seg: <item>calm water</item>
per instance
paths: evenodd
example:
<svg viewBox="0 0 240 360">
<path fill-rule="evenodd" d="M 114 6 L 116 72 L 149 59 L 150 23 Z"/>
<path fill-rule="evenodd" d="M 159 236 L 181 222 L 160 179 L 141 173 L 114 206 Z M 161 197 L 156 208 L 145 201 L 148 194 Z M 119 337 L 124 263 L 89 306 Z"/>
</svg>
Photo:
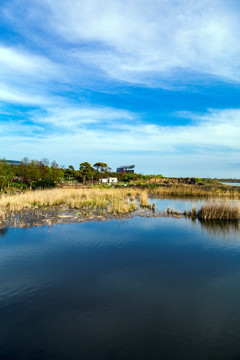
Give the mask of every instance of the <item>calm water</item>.
<svg viewBox="0 0 240 360">
<path fill-rule="evenodd" d="M 240 183 L 238 182 L 233 183 L 235 182 L 222 182 L 222 184 L 233 186 L 240 186 Z"/>
<path fill-rule="evenodd" d="M 164 198 L 149 198 L 149 202 L 152 203 L 150 204 L 155 203 L 156 206 L 156 210 L 163 212 L 166 212 L 168 208 L 175 211 L 180 211 L 182 214 L 185 210 L 189 211 L 194 208 L 199 209 L 203 203 L 208 201 L 200 198 L 196 199 L 189 198 L 191 199 L 168 198 L 170 199 Z"/>
<path fill-rule="evenodd" d="M 238 226 L 206 226 L 183 219 L 165 218 L 138 218 L 128 220 L 77 224 L 16 230 L 0 231 L 0 359 L 27 360 L 41 359 L 68 360 L 134 359 L 139 360 L 192 359 L 240 359 L 240 239 Z"/>
<path fill-rule="evenodd" d="M 198 210 L 204 204 L 209 204 L 209 202 L 213 202 L 224 201 L 224 202 L 229 201 L 236 204 L 240 206 L 240 201 L 239 199 L 235 200 L 217 199 L 213 199 L 191 198 L 185 199 L 187 198 L 168 198 L 170 199 L 164 198 L 153 198 L 149 199 L 149 201 L 152 205 L 154 202 L 156 206 L 156 210 L 163 212 L 166 212 L 168 208 L 175 211 L 180 211 L 182 214 L 186 209 L 186 211 L 190 211 L 194 208 Z"/>
</svg>

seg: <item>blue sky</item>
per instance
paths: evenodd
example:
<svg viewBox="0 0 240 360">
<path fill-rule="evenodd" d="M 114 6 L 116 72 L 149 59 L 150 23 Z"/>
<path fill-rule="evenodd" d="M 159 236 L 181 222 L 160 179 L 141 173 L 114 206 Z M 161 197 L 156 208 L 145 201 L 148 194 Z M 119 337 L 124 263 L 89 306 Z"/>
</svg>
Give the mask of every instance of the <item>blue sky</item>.
<svg viewBox="0 0 240 360">
<path fill-rule="evenodd" d="M 197 1 L 183 0 L 1 0 L 0 9 L 0 157 L 17 160 L 27 156 L 31 159 L 48 158 L 66 166 L 73 164 L 76 169 L 83 160 L 92 163 L 103 161 L 114 169 L 120 165 L 135 164 L 137 173 L 160 173 L 166 176 L 240 177 L 240 44 L 239 40 L 240 26 L 240 2 L 236 0 L 205 0 Z"/>
</svg>

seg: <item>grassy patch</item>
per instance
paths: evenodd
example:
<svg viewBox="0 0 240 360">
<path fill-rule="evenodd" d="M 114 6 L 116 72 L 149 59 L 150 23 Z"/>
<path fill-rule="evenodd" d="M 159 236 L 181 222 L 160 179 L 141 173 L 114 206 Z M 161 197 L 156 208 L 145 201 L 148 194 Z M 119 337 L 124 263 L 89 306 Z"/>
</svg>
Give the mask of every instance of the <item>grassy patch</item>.
<svg viewBox="0 0 240 360">
<path fill-rule="evenodd" d="M 235 204 L 230 201 L 216 201 L 209 204 L 202 205 L 202 206 L 199 211 L 198 210 L 197 217 L 201 220 L 220 220 L 218 221 L 224 220 L 231 221 L 235 220 L 238 221 L 240 216 L 240 211 L 239 206 Z"/>
<path fill-rule="evenodd" d="M 224 186 L 206 185 L 167 185 L 165 186 L 159 186 L 153 189 L 149 189 L 149 193 L 152 195 L 159 196 L 163 197 L 163 196 L 186 197 L 204 197 L 227 198 L 240 198 L 240 189 L 233 188 Z"/>
<path fill-rule="evenodd" d="M 90 214 L 94 212 L 101 211 L 111 214 L 122 214 L 133 211 L 137 209 L 137 205 L 134 199 L 140 195 L 139 190 L 125 189 L 97 189 L 55 189 L 43 190 L 29 191 L 22 193 L 11 195 L 4 195 L 0 197 L 0 221 L 5 219 L 7 214 L 19 213 L 29 209 L 60 207 L 64 206 L 73 209 L 77 209 L 81 210 L 82 214 Z"/>
</svg>

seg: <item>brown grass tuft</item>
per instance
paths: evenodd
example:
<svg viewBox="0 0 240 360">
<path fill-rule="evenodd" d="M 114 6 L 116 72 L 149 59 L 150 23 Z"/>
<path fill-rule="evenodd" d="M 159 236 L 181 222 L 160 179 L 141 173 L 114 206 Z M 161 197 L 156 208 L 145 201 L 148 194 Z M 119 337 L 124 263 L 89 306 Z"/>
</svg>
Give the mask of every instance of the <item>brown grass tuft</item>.
<svg viewBox="0 0 240 360">
<path fill-rule="evenodd" d="M 221 201 L 217 200 L 219 201 L 214 201 L 209 204 L 206 204 L 202 205 L 201 209 L 198 211 L 197 216 L 200 220 L 239 220 L 240 216 L 240 210 L 238 205 L 231 202 L 230 200 L 226 201 Z"/>
<path fill-rule="evenodd" d="M 139 198 L 139 202 L 141 207 L 143 208 L 144 207 L 150 207 L 150 205 L 148 199 L 148 193 L 145 189 L 144 191 L 141 191 Z"/>
</svg>

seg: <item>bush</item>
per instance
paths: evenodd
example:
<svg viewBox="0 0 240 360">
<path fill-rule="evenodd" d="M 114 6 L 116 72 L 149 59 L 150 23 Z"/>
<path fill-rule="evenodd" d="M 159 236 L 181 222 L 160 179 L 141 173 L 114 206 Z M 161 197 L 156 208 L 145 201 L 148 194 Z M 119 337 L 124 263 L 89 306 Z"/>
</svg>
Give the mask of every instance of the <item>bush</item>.
<svg viewBox="0 0 240 360">
<path fill-rule="evenodd" d="M 13 188 L 21 189 L 21 187 L 24 191 L 25 190 L 30 186 L 26 183 L 22 183 L 19 181 L 14 181 L 10 183 L 10 187 Z"/>
<path fill-rule="evenodd" d="M 34 181 L 32 188 L 33 190 L 41 188 L 40 189 L 52 188 L 56 187 L 56 185 L 54 181 L 50 179 L 41 179 L 43 180 L 39 180 L 35 182 Z"/>
</svg>

